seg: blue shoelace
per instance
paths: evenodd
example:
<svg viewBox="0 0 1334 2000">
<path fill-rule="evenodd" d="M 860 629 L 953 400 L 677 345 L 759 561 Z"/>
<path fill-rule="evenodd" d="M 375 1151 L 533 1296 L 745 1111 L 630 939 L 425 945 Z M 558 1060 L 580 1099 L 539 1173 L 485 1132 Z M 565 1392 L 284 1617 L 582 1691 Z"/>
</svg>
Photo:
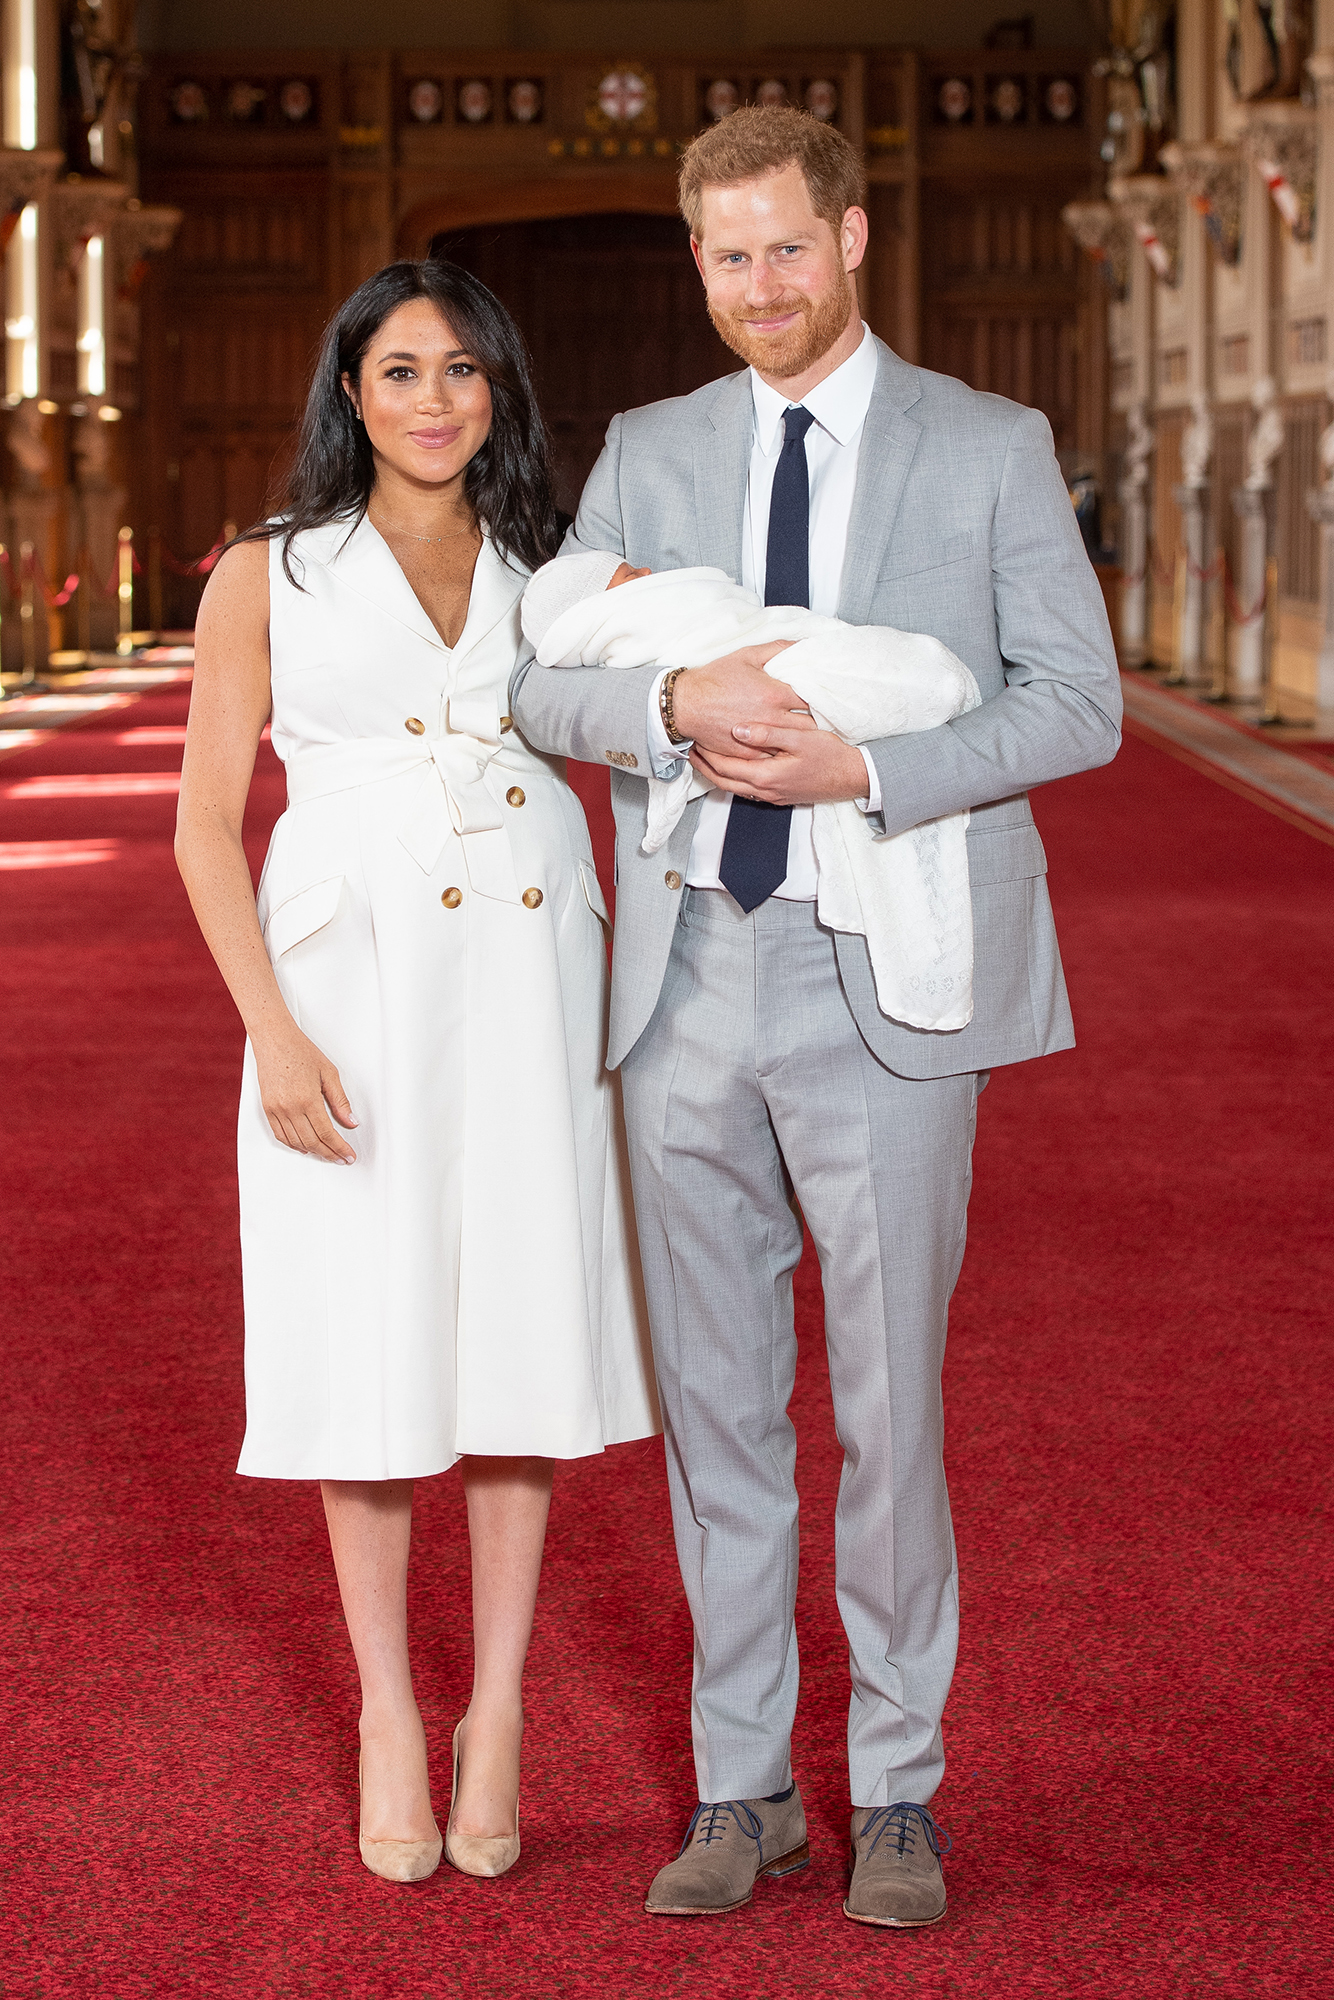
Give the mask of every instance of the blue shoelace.
<svg viewBox="0 0 1334 2000">
<path fill-rule="evenodd" d="M 714 1803 L 700 1803 L 693 1813 L 680 1850 L 679 1858 L 698 1836 L 701 1845 L 706 1846 L 723 1838 L 726 1832 L 726 1819 L 732 1818 L 744 1834 L 755 1841 L 758 1848 L 762 1848 L 763 1824 L 756 1814 L 742 1801 L 725 1801 Z M 703 1831 L 697 1836 L 697 1830 L 702 1824 Z"/>
<path fill-rule="evenodd" d="M 913 1853 L 919 1829 L 937 1859 L 951 1850 L 953 1840 L 946 1830 L 937 1823 L 927 1808 L 908 1802 L 901 1802 L 872 1811 L 862 1830 L 858 1841 L 870 1841 L 865 1851 L 868 1856 L 873 1853 L 881 1841 L 886 1838 L 897 1847 L 900 1855 Z"/>
</svg>

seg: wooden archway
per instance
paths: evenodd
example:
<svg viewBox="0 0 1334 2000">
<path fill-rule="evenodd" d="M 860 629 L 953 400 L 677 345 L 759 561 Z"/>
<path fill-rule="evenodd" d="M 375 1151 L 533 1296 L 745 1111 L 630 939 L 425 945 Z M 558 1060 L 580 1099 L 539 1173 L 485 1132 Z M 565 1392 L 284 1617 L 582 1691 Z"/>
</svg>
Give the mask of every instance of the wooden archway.
<svg viewBox="0 0 1334 2000">
<path fill-rule="evenodd" d="M 435 233 L 480 225 L 619 212 L 658 214 L 677 214 L 676 176 L 669 170 L 590 167 L 587 171 L 511 178 L 489 175 L 452 175 L 426 199 L 416 201 L 400 220 L 397 231 L 398 255 L 421 256 Z"/>
</svg>

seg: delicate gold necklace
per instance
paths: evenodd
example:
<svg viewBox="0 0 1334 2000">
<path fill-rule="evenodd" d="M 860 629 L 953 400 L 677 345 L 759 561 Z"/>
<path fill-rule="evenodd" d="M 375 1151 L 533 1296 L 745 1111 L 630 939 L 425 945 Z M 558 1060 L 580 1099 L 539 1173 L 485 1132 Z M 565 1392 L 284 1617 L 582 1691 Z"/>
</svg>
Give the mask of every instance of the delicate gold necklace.
<svg viewBox="0 0 1334 2000">
<path fill-rule="evenodd" d="M 477 531 L 475 523 L 464 529 L 456 529 L 449 534 L 438 536 L 423 536 L 386 520 L 383 525 L 393 532 L 422 543 L 438 544 L 465 534 L 475 538 Z"/>
</svg>

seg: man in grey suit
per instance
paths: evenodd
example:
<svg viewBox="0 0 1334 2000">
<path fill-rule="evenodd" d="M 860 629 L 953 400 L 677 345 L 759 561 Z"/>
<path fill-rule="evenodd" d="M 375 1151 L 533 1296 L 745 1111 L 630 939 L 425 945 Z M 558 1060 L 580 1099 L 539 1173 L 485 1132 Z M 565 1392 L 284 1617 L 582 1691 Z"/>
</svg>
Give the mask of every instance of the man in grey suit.
<svg viewBox="0 0 1334 2000">
<path fill-rule="evenodd" d="M 942 1457 L 941 1375 L 949 1301 L 963 1253 L 977 1097 L 991 1068 L 1071 1046 L 1074 1038 L 1027 788 L 1110 760 L 1118 745 L 1119 688 L 1108 623 L 1041 415 L 903 362 L 861 325 L 853 276 L 867 243 L 860 161 L 837 132 L 791 110 L 743 109 L 698 140 L 682 162 L 682 201 L 713 322 L 749 368 L 692 394 L 616 417 L 566 547 L 606 550 L 653 569 L 714 564 L 774 602 L 935 635 L 967 662 L 983 705 L 940 728 L 851 747 L 813 725 L 793 691 L 763 669 L 778 648 L 755 648 L 692 671 L 531 669 L 516 675 L 511 708 L 537 747 L 609 764 L 617 829 L 618 898 L 609 1060 L 623 1075 L 636 1204 L 662 1395 L 675 1540 L 694 1623 L 693 1735 L 700 1800 L 679 1855 L 653 1881 L 646 1908 L 668 1916 L 720 1913 L 749 1901 L 756 1875 L 782 1876 L 807 1860 L 806 1821 L 789 1762 L 798 1673 L 793 1617 L 797 1575 L 792 1281 L 806 1221 L 821 1259 L 832 1394 L 844 1461 L 835 1528 L 837 1597 L 850 1649 L 851 1918 L 896 1927 L 935 1921 L 945 1910 L 940 1831 L 928 1807 L 944 1773 L 941 1718 L 957 1652 L 957 1571 Z M 868 842 L 966 808 L 975 933 L 974 1017 L 958 1032 L 917 1031 L 880 1012 L 865 938 L 820 926 L 810 806 L 849 798 L 862 806 Z M 643 855 L 647 774 L 671 777 L 685 756 L 715 789 L 689 807 L 665 851 Z"/>
</svg>

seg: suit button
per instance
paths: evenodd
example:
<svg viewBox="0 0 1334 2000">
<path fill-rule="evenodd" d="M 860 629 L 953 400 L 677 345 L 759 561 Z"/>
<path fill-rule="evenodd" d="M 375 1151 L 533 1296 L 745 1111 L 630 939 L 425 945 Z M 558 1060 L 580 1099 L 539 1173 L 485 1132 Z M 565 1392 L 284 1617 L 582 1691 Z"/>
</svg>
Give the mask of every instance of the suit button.
<svg viewBox="0 0 1334 2000">
<path fill-rule="evenodd" d="M 664 881 L 669 890 L 675 891 L 681 887 L 681 877 L 676 870 L 668 870 L 664 877 Z"/>
<path fill-rule="evenodd" d="M 458 908 L 462 901 L 461 889 L 451 886 L 442 893 L 441 901 L 445 908 L 452 909 Z"/>
<path fill-rule="evenodd" d="M 543 892 L 534 886 L 523 891 L 522 900 L 525 906 L 531 910 L 537 909 L 543 901 Z"/>
<path fill-rule="evenodd" d="M 513 726 L 512 718 L 508 715 L 504 715 L 500 719 L 499 727 L 502 734 L 511 730 Z"/>
<path fill-rule="evenodd" d="M 423 721 L 415 717 L 410 717 L 405 720 L 405 727 L 407 731 L 415 736 L 421 736 L 425 734 L 426 726 Z"/>
<path fill-rule="evenodd" d="M 522 788 L 515 786 L 509 789 L 506 794 L 506 801 L 511 807 L 516 808 L 522 807 L 525 803 L 525 793 Z"/>
</svg>

